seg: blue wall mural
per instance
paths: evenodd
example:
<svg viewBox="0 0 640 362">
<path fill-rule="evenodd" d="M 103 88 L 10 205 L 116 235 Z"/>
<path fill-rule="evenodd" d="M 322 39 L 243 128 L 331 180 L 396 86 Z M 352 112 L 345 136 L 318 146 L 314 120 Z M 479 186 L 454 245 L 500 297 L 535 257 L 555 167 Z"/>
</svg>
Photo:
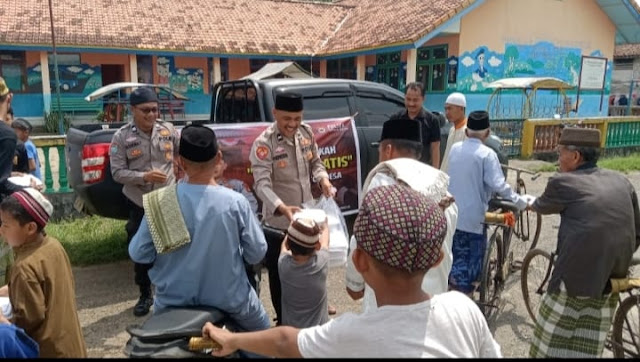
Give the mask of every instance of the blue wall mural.
<svg viewBox="0 0 640 362">
<path fill-rule="evenodd" d="M 572 47 L 559 47 L 550 42 L 543 41 L 532 45 L 525 45 L 506 42 L 503 54 L 483 46 L 479 47 L 472 51 L 462 53 L 459 58 L 457 80 L 455 87 L 449 86 L 449 90 L 456 90 L 467 94 L 468 110 L 487 109 L 489 97 L 493 90 L 486 86 L 494 80 L 511 77 L 537 77 L 548 76 L 558 78 L 576 87 L 566 93 L 574 105 L 578 102 L 577 93 L 581 62 L 582 49 Z M 578 114 L 572 112 L 572 116 L 591 116 L 606 115 L 608 108 L 607 98 L 610 90 L 612 66 L 609 61 L 605 80 L 604 101 L 600 111 L 600 91 L 580 91 Z M 543 108 L 552 110 L 556 108 L 553 104 L 557 103 L 557 94 L 547 94 L 541 92 L 537 100 Z M 440 110 L 443 106 L 435 95 L 430 95 L 424 105 L 434 110 Z M 603 57 L 601 51 L 597 50 L 588 55 Z M 522 101 L 513 96 L 514 105 Z"/>
<path fill-rule="evenodd" d="M 491 90 L 486 88 L 488 84 L 498 79 L 503 78 L 504 68 L 503 54 L 491 51 L 486 47 L 481 47 L 471 52 L 466 52 L 460 55 L 457 79 L 457 90 L 463 92 L 491 92 Z"/>
<path fill-rule="evenodd" d="M 174 57 L 170 56 L 157 57 L 157 67 L 158 83 L 167 85 L 179 92 L 185 94 L 204 94 L 203 85 L 204 70 L 199 68 L 176 68 L 175 66 Z"/>
<path fill-rule="evenodd" d="M 93 66 L 86 64 L 79 64 L 77 65 L 59 65 L 58 69 L 61 93 L 74 93 L 86 95 L 102 86 L 101 66 Z M 42 93 L 42 79 L 41 66 L 39 63 L 34 66 L 27 69 L 27 91 L 30 93 Z M 55 91 L 55 79 L 54 66 L 50 63 L 49 70 L 50 85 L 52 93 Z"/>
<path fill-rule="evenodd" d="M 548 76 L 558 78 L 574 86 L 577 86 L 579 76 L 581 57 L 581 49 L 577 48 L 557 47 L 548 42 L 540 42 L 533 45 L 521 45 L 509 43 L 505 44 L 505 51 L 504 58 L 505 64 L 504 73 L 504 77 L 539 77 Z"/>
</svg>

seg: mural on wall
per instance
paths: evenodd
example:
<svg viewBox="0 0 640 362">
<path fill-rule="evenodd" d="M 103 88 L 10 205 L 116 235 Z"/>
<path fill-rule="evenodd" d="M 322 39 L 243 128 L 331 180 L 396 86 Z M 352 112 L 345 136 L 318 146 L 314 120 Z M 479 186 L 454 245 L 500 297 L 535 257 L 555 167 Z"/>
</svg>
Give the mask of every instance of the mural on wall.
<svg viewBox="0 0 640 362">
<path fill-rule="evenodd" d="M 545 76 L 556 77 L 576 87 L 578 83 L 581 60 L 581 48 L 556 47 L 551 42 L 540 42 L 532 45 L 505 44 L 505 50 L 504 59 L 505 63 L 504 72 L 504 77 L 538 77 Z"/>
<path fill-rule="evenodd" d="M 102 75 L 100 66 L 93 66 L 86 64 L 80 64 L 76 65 L 58 65 L 60 88 L 61 93 L 75 93 L 88 94 L 102 86 Z M 27 69 L 27 78 L 28 92 L 33 93 L 42 93 L 42 79 L 41 66 L 39 63 L 34 66 Z M 52 94 L 55 90 L 55 75 L 53 65 L 50 65 L 49 70 L 50 85 Z"/>
<path fill-rule="evenodd" d="M 203 77 L 204 73 L 202 69 L 194 68 L 180 68 L 175 70 L 175 74 L 172 74 L 170 78 L 170 86 L 177 91 L 184 94 L 197 93 L 203 93 Z"/>
<path fill-rule="evenodd" d="M 574 86 L 578 85 L 582 52 L 580 48 L 564 47 L 558 47 L 549 42 L 541 42 L 531 45 L 506 43 L 504 54 L 494 52 L 483 46 L 472 51 L 463 53 L 460 57 L 458 68 L 458 79 L 457 90 L 464 92 L 490 93 L 491 89 L 485 88 L 489 83 L 500 78 L 521 77 L 539 77 L 546 76 L 558 78 Z M 606 89 L 609 89 L 611 66 L 607 65 L 607 82 Z M 600 51 L 595 51 L 590 55 L 597 56 L 602 56 Z"/>
<path fill-rule="evenodd" d="M 170 78 L 172 74 L 172 70 L 174 69 L 174 58 L 169 56 L 170 57 L 159 56 L 157 59 L 157 65 L 156 70 L 158 78 L 158 84 L 169 85 L 170 83 Z"/>
<path fill-rule="evenodd" d="M 179 92 L 185 94 L 203 94 L 203 83 L 204 71 L 200 68 L 175 68 L 174 57 L 169 56 L 157 57 L 157 67 L 158 83 L 167 85 Z"/>
<path fill-rule="evenodd" d="M 487 88 L 488 84 L 503 77 L 504 69 L 503 55 L 499 53 L 494 52 L 483 46 L 471 52 L 466 52 L 460 55 L 457 78 L 457 89 L 462 92 L 490 92 L 491 90 Z"/>
</svg>

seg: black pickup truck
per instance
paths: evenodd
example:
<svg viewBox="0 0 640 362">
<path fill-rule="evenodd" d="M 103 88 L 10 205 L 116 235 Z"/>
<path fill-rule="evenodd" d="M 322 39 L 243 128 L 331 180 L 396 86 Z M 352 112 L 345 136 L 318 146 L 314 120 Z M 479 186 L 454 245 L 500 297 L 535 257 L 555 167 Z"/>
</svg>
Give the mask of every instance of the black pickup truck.
<svg viewBox="0 0 640 362">
<path fill-rule="evenodd" d="M 368 173 L 378 162 L 377 142 L 380 136 L 382 125 L 390 116 L 404 108 L 404 97 L 403 93 L 386 85 L 364 81 L 314 78 L 306 79 L 289 79 L 238 80 L 219 83 L 214 87 L 210 119 L 187 122 L 207 124 L 214 129 L 236 123 L 241 133 L 244 124 L 251 125 L 258 123 L 268 124 L 273 121 L 272 112 L 275 92 L 282 90 L 296 91 L 304 97 L 304 120 L 330 119 L 353 116 L 360 150 L 358 160 L 362 183 Z M 108 152 L 111 139 L 116 131 L 124 123 L 111 123 L 72 127 L 68 130 L 65 151 L 70 185 L 77 195 L 76 207 L 87 213 L 111 218 L 126 219 L 128 214 L 121 184 L 116 183 L 111 176 Z M 508 163 L 507 155 L 502 151 L 501 141 L 493 135 L 486 143 L 497 152 L 502 163 Z M 450 125 L 441 116 L 441 154 L 443 154 Z M 173 122 L 180 128 L 185 122 Z M 249 143 L 243 147 L 252 147 Z"/>
</svg>

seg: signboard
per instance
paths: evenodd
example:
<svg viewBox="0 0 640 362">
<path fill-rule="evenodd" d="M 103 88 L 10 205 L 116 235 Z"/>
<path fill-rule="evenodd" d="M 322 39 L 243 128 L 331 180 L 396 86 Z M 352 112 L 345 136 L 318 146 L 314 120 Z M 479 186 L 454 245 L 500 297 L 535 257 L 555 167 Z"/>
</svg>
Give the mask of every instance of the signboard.
<svg viewBox="0 0 640 362">
<path fill-rule="evenodd" d="M 349 117 L 347 118 L 305 121 L 313 130 L 318 148 L 319 155 L 327 170 L 331 182 L 337 190 L 336 199 L 344 215 L 358 213 L 358 193 L 360 182 L 359 147 L 354 119 Z M 223 124 L 213 126 L 227 166 L 223 176 L 228 179 L 237 179 L 243 181 L 248 189 L 253 189 L 253 178 L 249 156 L 253 142 L 270 124 L 266 123 L 239 124 Z M 315 198 L 319 197 L 321 193 L 320 186 L 312 182 L 312 191 Z"/>
<path fill-rule="evenodd" d="M 604 89 L 607 60 L 607 58 L 594 57 L 588 56 L 582 56 L 580 77 L 579 84 L 579 88 L 583 90 L 600 90 Z"/>
</svg>

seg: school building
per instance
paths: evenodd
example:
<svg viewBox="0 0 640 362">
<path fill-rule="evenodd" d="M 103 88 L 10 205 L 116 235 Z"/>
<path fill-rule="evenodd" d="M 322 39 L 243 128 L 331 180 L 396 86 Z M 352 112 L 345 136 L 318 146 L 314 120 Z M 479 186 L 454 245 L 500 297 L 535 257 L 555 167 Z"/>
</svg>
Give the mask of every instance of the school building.
<svg viewBox="0 0 640 362">
<path fill-rule="evenodd" d="M 55 0 L 52 10 L 58 56 L 57 60 L 62 97 L 80 99 L 101 86 L 121 81 L 135 81 L 168 85 L 190 98 L 185 107 L 185 118 L 208 119 L 211 105 L 211 85 L 223 80 L 238 79 L 255 71 L 270 61 L 293 60 L 320 77 L 361 79 L 384 83 L 401 90 L 410 81 L 423 81 L 427 90 L 425 107 L 440 111 L 449 92 L 458 91 L 467 94 L 468 110 L 485 109 L 492 90 L 487 85 L 500 78 L 552 76 L 577 87 L 580 79 L 582 56 L 607 59 L 603 90 L 582 91 L 579 116 L 607 114 L 615 47 L 640 42 L 640 7 L 635 0 L 329 0 L 322 1 L 286 0 L 103 0 L 99 1 Z M 51 111 L 55 83 L 50 18 L 47 0 L 3 0 L 0 27 L 0 74 L 15 93 L 13 104 L 16 115 L 41 123 L 44 112 Z"/>
</svg>

